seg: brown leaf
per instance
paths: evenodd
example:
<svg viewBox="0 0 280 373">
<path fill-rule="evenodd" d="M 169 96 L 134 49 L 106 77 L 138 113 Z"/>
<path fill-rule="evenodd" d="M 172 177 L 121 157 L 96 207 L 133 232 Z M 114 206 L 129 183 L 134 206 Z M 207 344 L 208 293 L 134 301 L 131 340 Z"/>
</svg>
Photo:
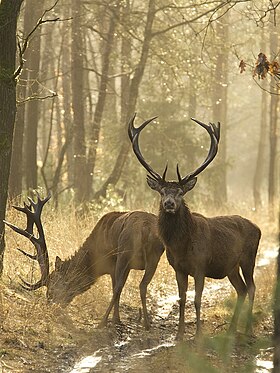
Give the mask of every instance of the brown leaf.
<svg viewBox="0 0 280 373">
<path fill-rule="evenodd" d="M 240 69 L 240 73 L 243 73 L 244 72 L 246 67 L 246 62 L 245 64 L 244 60 L 241 60 L 239 66 Z"/>
<path fill-rule="evenodd" d="M 253 71 L 253 76 L 255 76 L 257 75 L 259 79 L 263 79 L 266 77 L 267 73 L 269 70 L 269 66 L 270 64 L 265 54 L 263 53 L 259 53 L 256 63 L 256 66 Z"/>
</svg>

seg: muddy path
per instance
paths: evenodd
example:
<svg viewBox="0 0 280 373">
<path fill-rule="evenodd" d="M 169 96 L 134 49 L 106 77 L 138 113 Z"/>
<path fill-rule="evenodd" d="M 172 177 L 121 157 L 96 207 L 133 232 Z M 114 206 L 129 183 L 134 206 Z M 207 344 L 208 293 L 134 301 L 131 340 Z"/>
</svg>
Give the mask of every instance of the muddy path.
<svg viewBox="0 0 280 373">
<path fill-rule="evenodd" d="M 177 299 L 177 288 L 174 283 L 173 285 L 166 286 L 165 294 L 156 294 L 155 289 L 151 289 L 150 296 L 151 301 L 149 307 L 152 311 L 152 325 L 151 330 L 147 331 L 143 328 L 141 321 L 141 313 L 139 309 L 123 305 L 122 310 L 123 320 L 121 325 L 115 326 L 110 323 L 106 329 L 94 329 L 90 338 L 84 346 L 83 358 L 81 357 L 70 372 L 74 373 L 97 372 L 134 372 L 160 371 L 170 364 L 167 371 L 184 372 L 186 368 L 183 359 L 177 359 L 178 349 L 178 345 L 184 346 L 184 349 L 191 350 L 195 344 L 194 340 L 195 330 L 195 315 L 193 303 L 194 290 L 191 283 L 187 301 L 185 342 L 178 344 L 175 339 L 178 323 L 178 317 L 179 309 Z M 206 288 L 203 302 L 205 310 L 209 311 L 216 303 L 218 298 L 222 295 L 224 300 L 225 291 L 230 296 L 231 289 L 226 282 L 220 282 L 219 285 L 210 282 Z M 216 315 L 215 319 L 209 320 L 213 329 L 221 331 L 226 328 L 227 321 Z M 208 323 L 207 316 L 203 312 L 202 319 L 204 324 Z M 209 295 L 214 292 L 216 296 Z"/>
<path fill-rule="evenodd" d="M 190 281 L 187 299 L 186 312 L 186 329 L 184 342 L 176 342 L 175 337 L 178 325 L 178 315 L 179 311 L 177 293 L 177 287 L 175 281 L 168 282 L 163 288 L 159 289 L 156 282 L 150 285 L 149 306 L 152 316 L 152 326 L 150 331 L 145 331 L 140 320 L 141 313 L 138 308 L 122 305 L 123 324 L 116 326 L 111 324 L 105 329 L 94 329 L 91 336 L 83 347 L 83 351 L 73 368 L 63 370 L 70 373 L 103 372 L 182 372 L 270 372 L 272 365 L 272 354 L 270 338 L 272 331 L 272 319 L 270 315 L 265 315 L 262 321 L 257 325 L 260 320 L 256 320 L 256 336 L 248 339 L 241 333 L 234 337 L 227 334 L 227 330 L 235 302 L 235 294 L 228 280 L 207 280 L 202 299 L 202 318 L 204 334 L 200 341 L 195 340 L 195 312 L 193 303 L 194 295 L 194 285 L 192 280 Z M 263 273 L 267 273 L 268 267 L 275 257 L 276 253 L 273 248 L 259 257 L 256 272 L 257 277 L 262 278 Z M 242 319 L 240 327 L 242 331 Z"/>
</svg>

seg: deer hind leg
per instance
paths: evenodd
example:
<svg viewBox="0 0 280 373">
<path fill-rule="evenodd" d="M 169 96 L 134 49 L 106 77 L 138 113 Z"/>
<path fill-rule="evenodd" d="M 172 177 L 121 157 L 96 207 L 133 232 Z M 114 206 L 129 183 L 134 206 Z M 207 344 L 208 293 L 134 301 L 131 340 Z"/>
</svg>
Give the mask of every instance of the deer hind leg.
<svg viewBox="0 0 280 373">
<path fill-rule="evenodd" d="M 247 292 L 247 288 L 239 273 L 239 268 L 237 267 L 238 268 L 234 269 L 228 277 L 231 283 L 234 287 L 237 293 L 237 300 L 233 316 L 230 324 L 229 331 L 230 332 L 235 332 L 237 328 L 237 325 L 241 309 L 245 299 Z"/>
<path fill-rule="evenodd" d="M 153 277 L 156 270 L 159 259 L 160 258 L 156 258 L 156 260 L 152 261 L 151 261 L 146 264 L 145 273 L 139 287 L 140 291 L 140 295 L 142 304 L 144 321 L 144 326 L 146 330 L 150 330 L 150 321 L 148 315 L 146 302 L 147 288 Z"/>
<path fill-rule="evenodd" d="M 113 323 L 120 323 L 119 307 L 119 303 L 122 290 L 129 274 L 130 270 L 127 262 L 124 263 L 122 260 L 118 260 L 117 263 L 115 273 L 115 280 L 111 282 L 116 285 L 113 288 L 113 295 L 109 305 L 104 315 L 100 324 L 100 326 L 105 326 L 107 323 L 108 318 L 111 311 L 114 306 L 114 311 L 112 319 Z"/>
<path fill-rule="evenodd" d="M 181 340 L 183 338 L 185 330 L 185 312 L 186 294 L 188 286 L 188 275 L 185 274 L 181 271 L 176 271 L 176 278 L 178 287 L 179 295 L 179 324 L 178 331 L 176 337 L 177 340 Z"/>
<path fill-rule="evenodd" d="M 255 295 L 255 289 L 256 289 L 253 277 L 253 274 L 254 268 L 249 269 L 251 270 L 246 270 L 246 269 L 242 267 L 242 271 L 247 287 L 249 301 L 249 305 L 247 317 L 246 330 L 246 334 L 248 335 L 252 334 L 252 314 L 254 301 Z"/>
</svg>

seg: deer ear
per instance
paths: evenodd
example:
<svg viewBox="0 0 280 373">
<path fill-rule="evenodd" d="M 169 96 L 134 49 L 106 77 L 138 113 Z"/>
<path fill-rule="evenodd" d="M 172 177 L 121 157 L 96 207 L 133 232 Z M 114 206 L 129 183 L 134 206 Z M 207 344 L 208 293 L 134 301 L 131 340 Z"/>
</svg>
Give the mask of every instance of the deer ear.
<svg viewBox="0 0 280 373">
<path fill-rule="evenodd" d="M 56 255 L 55 266 L 55 270 L 58 270 L 58 272 L 61 268 L 63 261 L 57 256 Z"/>
<path fill-rule="evenodd" d="M 160 190 L 160 183 L 156 180 L 149 177 L 147 177 L 147 183 L 151 189 L 155 190 L 159 192 Z"/>
<path fill-rule="evenodd" d="M 195 177 L 191 179 L 183 186 L 184 193 L 185 193 L 193 189 L 196 184 L 197 180 L 197 178 Z"/>
</svg>

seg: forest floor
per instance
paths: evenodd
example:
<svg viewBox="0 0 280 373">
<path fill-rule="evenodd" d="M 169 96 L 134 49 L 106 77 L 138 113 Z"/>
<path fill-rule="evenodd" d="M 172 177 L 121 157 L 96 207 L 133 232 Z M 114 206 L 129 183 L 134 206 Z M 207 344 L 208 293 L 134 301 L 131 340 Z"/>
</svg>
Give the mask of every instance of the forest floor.
<svg viewBox="0 0 280 373">
<path fill-rule="evenodd" d="M 277 252 L 276 240 L 268 239 L 265 234 L 262 240 L 257 259 L 255 275 L 257 289 L 254 310 L 254 336 L 249 338 L 242 334 L 244 320 L 240 319 L 239 332 L 234 336 L 228 335 L 227 330 L 235 304 L 236 296 L 228 280 L 206 280 L 202 301 L 203 336 L 199 340 L 195 340 L 195 312 L 193 303 L 194 291 L 193 281 L 190 281 L 186 308 L 186 330 L 183 342 L 176 342 L 175 337 L 178 326 L 178 306 L 177 287 L 173 269 L 169 266 L 164 253 L 157 271 L 148 289 L 148 306 L 152 320 L 151 330 L 147 332 L 141 324 L 140 297 L 138 287 L 143 273 L 139 271 L 132 271 L 124 288 L 120 306 L 122 325 L 116 327 L 109 323 L 108 327 L 103 329 L 96 328 L 110 300 L 111 286 L 109 277 L 103 275 L 90 290 L 79 296 L 65 309 L 46 303 L 45 290 L 26 292 L 19 285 L 18 274 L 23 275 L 30 263 L 16 250 L 7 250 L 5 261 L 5 270 L 1 284 L 0 320 L 1 324 L 0 347 L 0 372 L 73 373 L 106 372 L 198 372 L 222 373 L 239 372 L 269 372 L 272 365 L 272 342 L 273 326 L 272 309 L 273 291 L 275 279 L 275 259 Z M 50 220 L 46 227 L 51 231 L 49 247 L 57 247 L 54 253 L 49 248 L 51 259 L 69 241 L 73 245 L 75 240 L 82 242 L 81 236 L 86 236 L 79 226 L 69 232 L 69 237 L 59 238 Z M 7 237 L 7 246 L 12 248 L 26 246 L 26 241 L 16 238 L 14 233 L 8 232 Z"/>
</svg>

